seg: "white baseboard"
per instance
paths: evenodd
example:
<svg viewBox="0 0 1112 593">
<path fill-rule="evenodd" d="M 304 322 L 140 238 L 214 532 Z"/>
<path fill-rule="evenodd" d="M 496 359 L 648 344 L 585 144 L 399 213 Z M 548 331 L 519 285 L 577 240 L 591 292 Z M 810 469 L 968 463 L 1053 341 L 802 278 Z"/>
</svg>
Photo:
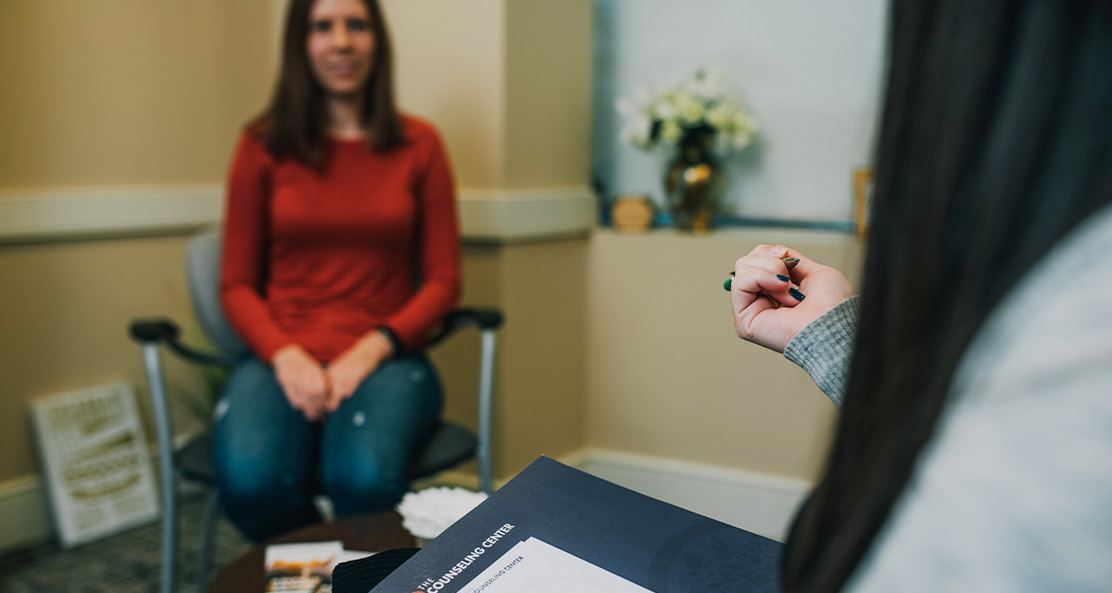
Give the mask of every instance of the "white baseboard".
<svg viewBox="0 0 1112 593">
<path fill-rule="evenodd" d="M 807 482 L 734 469 L 612 451 L 588 449 L 579 454 L 580 464 L 575 466 L 586 472 L 641 493 L 778 541 L 784 541 L 796 510 L 811 487 Z"/>
<path fill-rule="evenodd" d="M 29 476 L 0 483 L 0 523 L 3 527 L 0 531 L 0 554 L 9 551 L 28 547 L 49 541 L 55 535 L 47 499 L 47 494 L 39 478 L 34 476 Z"/>
<path fill-rule="evenodd" d="M 160 186 L 98 187 L 0 193 L 0 244 L 82 239 L 110 236 L 146 235 L 187 231 L 217 224 L 222 219 L 224 188 L 219 184 Z M 589 187 L 511 190 L 487 190 L 461 189 L 458 203 L 461 232 L 465 242 L 488 243 L 509 243 L 541 240 L 586 234 L 595 224 L 595 198 Z"/>
</svg>

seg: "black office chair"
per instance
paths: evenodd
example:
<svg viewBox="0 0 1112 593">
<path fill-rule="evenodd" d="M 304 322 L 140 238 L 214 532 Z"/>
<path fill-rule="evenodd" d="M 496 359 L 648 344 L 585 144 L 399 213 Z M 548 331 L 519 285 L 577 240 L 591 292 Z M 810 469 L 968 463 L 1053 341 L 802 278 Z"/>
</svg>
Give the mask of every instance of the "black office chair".
<svg viewBox="0 0 1112 593">
<path fill-rule="evenodd" d="M 200 351 L 181 342 L 179 327 L 168 319 L 138 320 L 130 324 L 130 336 L 141 344 L 147 376 L 158 443 L 163 510 L 161 593 L 172 593 L 175 587 L 175 564 L 178 536 L 177 513 L 177 478 L 185 479 L 207 486 L 198 577 L 198 592 L 205 591 L 211 562 L 217 504 L 212 465 L 211 430 L 196 435 L 179 448 L 174 446 L 174 435 L 162 370 L 159 345 L 164 343 L 172 353 L 197 364 L 229 366 L 247 350 L 230 327 L 220 307 L 219 292 L 220 232 L 211 230 L 192 239 L 187 251 L 186 270 L 193 310 L 202 329 L 217 349 L 216 353 Z M 431 437 L 416 454 L 409 470 L 411 480 L 433 475 L 475 457 L 479 465 L 480 488 L 489 494 L 493 491 L 490 443 L 494 360 L 497 331 L 503 322 L 503 316 L 497 309 L 457 309 L 446 318 L 438 333 L 429 340 L 428 347 L 433 346 L 462 328 L 473 326 L 481 331 L 481 348 L 477 434 L 451 422 L 441 421 Z"/>
</svg>

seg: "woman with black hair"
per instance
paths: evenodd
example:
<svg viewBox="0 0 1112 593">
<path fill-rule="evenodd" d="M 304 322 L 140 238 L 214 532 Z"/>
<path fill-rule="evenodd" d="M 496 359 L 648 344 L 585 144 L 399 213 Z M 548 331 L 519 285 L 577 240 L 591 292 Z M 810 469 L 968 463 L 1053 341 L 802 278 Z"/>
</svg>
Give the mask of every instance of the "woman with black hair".
<svg viewBox="0 0 1112 593">
<path fill-rule="evenodd" d="M 858 298 L 841 274 L 783 246 L 760 246 L 736 262 L 732 296 L 735 329 L 740 337 L 779 351 L 806 369 L 842 411 L 825 470 L 793 527 L 785 560 L 787 591 L 1107 591 L 1112 585 L 1112 273 L 1112 3 L 1103 0 L 899 0 L 892 4 L 888 85 L 877 158 L 877 175 L 862 294 Z M 781 257 L 800 258 L 790 271 Z"/>
<path fill-rule="evenodd" d="M 221 295 L 224 313 L 253 354 L 234 368 L 214 418 L 214 455 L 217 486 L 226 516 L 256 542 L 320 519 L 311 498 L 322 486 L 339 517 L 390 508 L 407 489 L 407 465 L 414 448 L 438 420 L 443 395 L 437 374 L 420 350 L 425 336 L 455 305 L 460 292 L 459 239 L 453 182 L 446 154 L 432 125 L 399 113 L 395 108 L 390 44 L 383 15 L 376 0 L 292 0 L 289 10 L 279 81 L 270 106 L 241 135 L 229 176 L 223 244 Z"/>
</svg>

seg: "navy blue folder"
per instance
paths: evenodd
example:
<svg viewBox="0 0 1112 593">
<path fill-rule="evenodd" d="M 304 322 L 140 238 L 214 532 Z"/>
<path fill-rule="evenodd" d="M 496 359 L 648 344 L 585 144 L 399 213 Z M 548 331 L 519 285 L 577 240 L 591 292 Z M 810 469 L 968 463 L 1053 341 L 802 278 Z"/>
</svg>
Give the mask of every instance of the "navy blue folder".
<svg viewBox="0 0 1112 593">
<path fill-rule="evenodd" d="M 518 542 L 534 537 L 657 593 L 684 593 L 693 591 L 770 592 L 780 591 L 780 560 L 783 544 L 635 492 L 564 465 L 542 456 L 466 516 L 450 527 L 373 589 L 374 593 L 451 593 L 459 591 Z"/>
</svg>

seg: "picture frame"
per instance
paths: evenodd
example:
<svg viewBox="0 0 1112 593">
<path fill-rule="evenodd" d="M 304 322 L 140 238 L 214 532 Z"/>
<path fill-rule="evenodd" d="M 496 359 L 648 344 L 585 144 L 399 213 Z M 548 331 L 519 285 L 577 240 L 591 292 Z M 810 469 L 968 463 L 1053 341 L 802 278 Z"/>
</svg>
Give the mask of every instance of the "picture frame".
<svg viewBox="0 0 1112 593">
<path fill-rule="evenodd" d="M 871 210 L 874 181 L 874 169 L 870 166 L 861 166 L 853 169 L 852 176 L 852 182 L 854 205 L 855 236 L 859 239 L 864 239 L 867 234 L 869 223 L 869 214 Z"/>
<path fill-rule="evenodd" d="M 37 399 L 31 403 L 31 412 L 58 536 L 63 548 L 69 548 L 105 537 L 155 520 L 160 514 L 154 474 L 132 386 L 125 382 L 90 388 Z"/>
</svg>

